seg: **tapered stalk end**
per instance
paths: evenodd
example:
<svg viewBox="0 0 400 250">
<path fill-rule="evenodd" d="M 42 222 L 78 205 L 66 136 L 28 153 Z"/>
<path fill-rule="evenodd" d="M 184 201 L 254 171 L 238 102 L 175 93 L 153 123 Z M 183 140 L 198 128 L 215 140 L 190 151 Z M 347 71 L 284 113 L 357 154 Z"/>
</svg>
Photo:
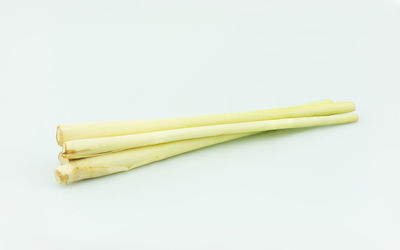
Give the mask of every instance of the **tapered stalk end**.
<svg viewBox="0 0 400 250">
<path fill-rule="evenodd" d="M 352 107 L 352 111 L 351 112 L 355 111 L 356 110 L 356 106 L 354 102 L 348 102 L 350 103 Z"/>
<path fill-rule="evenodd" d="M 357 114 L 353 114 L 355 115 L 354 120 L 354 122 L 357 122 L 359 120 L 359 116 Z"/>
</svg>

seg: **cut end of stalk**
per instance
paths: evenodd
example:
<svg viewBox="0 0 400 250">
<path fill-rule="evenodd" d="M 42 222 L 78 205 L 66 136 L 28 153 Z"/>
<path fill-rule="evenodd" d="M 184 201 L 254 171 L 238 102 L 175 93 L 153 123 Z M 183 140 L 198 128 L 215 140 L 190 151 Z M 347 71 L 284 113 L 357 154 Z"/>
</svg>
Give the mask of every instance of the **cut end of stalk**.
<svg viewBox="0 0 400 250">
<path fill-rule="evenodd" d="M 67 157 L 68 155 L 77 153 L 76 150 L 74 150 L 70 149 L 70 145 L 69 147 L 67 142 L 64 143 L 60 146 L 62 147 L 62 151 L 63 157 L 68 158 L 70 157 Z"/>
<path fill-rule="evenodd" d="M 62 131 L 60 126 L 57 127 L 56 138 L 58 145 L 62 146 L 63 142 Z"/>
<path fill-rule="evenodd" d="M 55 174 L 56 180 L 59 184 L 67 184 L 68 182 L 68 177 L 69 179 L 68 175 L 65 175 L 61 173 L 61 171 L 56 168 L 55 170 Z"/>
<path fill-rule="evenodd" d="M 64 154 L 68 153 L 66 152 L 67 148 L 67 147 L 65 143 L 61 144 L 63 145 L 59 145 L 62 146 L 62 153 Z"/>
<path fill-rule="evenodd" d="M 72 177 L 71 173 L 72 175 L 71 167 L 69 164 L 65 164 L 60 166 L 55 169 L 55 175 L 56 181 L 60 184 L 67 184 L 73 182 L 70 177 Z"/>
</svg>

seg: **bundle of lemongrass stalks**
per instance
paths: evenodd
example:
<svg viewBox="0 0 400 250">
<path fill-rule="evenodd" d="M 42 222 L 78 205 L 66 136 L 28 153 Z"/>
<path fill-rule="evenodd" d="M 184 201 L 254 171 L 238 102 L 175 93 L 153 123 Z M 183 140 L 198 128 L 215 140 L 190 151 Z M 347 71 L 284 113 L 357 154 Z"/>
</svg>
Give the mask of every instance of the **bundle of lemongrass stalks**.
<svg viewBox="0 0 400 250">
<path fill-rule="evenodd" d="M 355 114 L 343 114 L 355 111 L 355 105 L 351 102 L 334 102 L 330 100 L 323 100 L 292 107 L 227 114 L 208 115 L 192 117 L 151 120 L 141 120 L 110 122 L 64 124 L 57 127 L 57 143 L 62 147 L 62 151 L 59 155 L 60 166 L 55 169 L 55 175 L 58 182 L 63 184 L 70 183 L 85 179 L 98 177 L 128 170 L 173 156 L 205 147 L 247 136 L 264 131 L 294 128 L 299 128 L 340 124 L 355 122 L 359 117 Z"/>
</svg>

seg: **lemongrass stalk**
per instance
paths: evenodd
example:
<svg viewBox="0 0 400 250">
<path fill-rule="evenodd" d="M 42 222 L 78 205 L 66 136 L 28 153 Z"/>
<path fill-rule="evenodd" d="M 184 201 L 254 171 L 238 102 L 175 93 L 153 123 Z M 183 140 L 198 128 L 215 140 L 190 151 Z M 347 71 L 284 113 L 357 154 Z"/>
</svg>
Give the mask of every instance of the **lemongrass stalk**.
<svg viewBox="0 0 400 250">
<path fill-rule="evenodd" d="M 342 102 L 338 103 L 324 103 L 316 105 L 302 105 L 293 107 L 276 109 L 272 109 L 226 114 L 219 114 L 189 117 L 151 120 L 142 120 L 107 122 L 78 123 L 58 125 L 56 138 L 59 145 L 61 145 L 65 142 L 75 140 L 102 137 L 118 136 L 123 135 L 151 132 L 174 129 L 202 126 L 255 121 L 288 118 L 328 115 L 351 112 L 356 108 L 352 102 Z"/>
<path fill-rule="evenodd" d="M 76 140 L 70 141 L 63 144 L 63 157 L 69 159 L 83 158 L 98 155 L 104 153 L 116 152 L 128 149 L 159 144 L 176 141 L 206 137 L 217 136 L 233 134 L 259 132 L 273 130 L 319 126 L 347 123 L 357 121 L 357 114 L 347 114 L 343 115 L 337 115 L 314 117 L 291 118 L 275 120 L 270 120 L 250 122 L 206 126 L 169 130 L 154 132 L 121 136 Z"/>
<path fill-rule="evenodd" d="M 325 100 L 320 100 L 304 104 L 298 106 L 316 105 L 327 104 L 332 103 L 334 102 L 330 99 L 323 99 Z M 58 156 L 58 159 L 61 165 L 67 164 L 69 161 L 66 157 L 65 159 L 62 152 L 60 152 Z"/>
<path fill-rule="evenodd" d="M 128 170 L 156 161 L 197 149 L 249 135 L 252 133 L 245 133 L 210 137 L 204 137 L 196 139 L 178 141 L 167 143 L 138 148 L 92 157 L 76 160 L 71 160 L 66 164 L 56 168 L 55 173 L 57 181 L 64 184 L 90 178 L 98 177 Z M 354 122 L 359 118 L 354 114 L 340 115 L 328 116 L 336 120 L 325 120 L 329 117 L 318 117 L 302 118 L 301 124 L 308 126 L 317 126 L 350 122 Z M 313 122 L 312 125 L 308 121 Z M 298 119 L 291 119 L 298 121 Z"/>
<path fill-rule="evenodd" d="M 61 184 L 65 184 L 85 179 L 103 176 L 129 170 L 153 162 L 158 161 L 180 154 L 209 146 L 220 143 L 251 135 L 251 133 L 245 134 L 238 134 L 203 138 L 180 141 L 144 147 L 108 154 L 77 160 L 72 160 L 67 163 L 60 166 L 55 169 L 56 180 Z"/>
</svg>

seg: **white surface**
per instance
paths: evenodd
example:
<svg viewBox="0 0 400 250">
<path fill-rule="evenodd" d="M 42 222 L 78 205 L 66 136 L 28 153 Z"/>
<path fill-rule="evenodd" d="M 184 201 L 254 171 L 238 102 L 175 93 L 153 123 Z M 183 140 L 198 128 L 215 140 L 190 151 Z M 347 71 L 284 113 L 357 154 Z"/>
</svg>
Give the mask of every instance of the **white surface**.
<svg viewBox="0 0 400 250">
<path fill-rule="evenodd" d="M 0 249 L 343 249 L 400 249 L 400 163 L 399 158 L 400 2 L 387 0 L 293 1 L 7 1 L 0 2 L 0 48 L 1 170 Z M 57 124 L 69 122 L 155 118 L 242 111 L 299 104 L 325 98 L 356 101 L 360 121 L 356 124 L 287 132 L 274 132 L 190 153 L 125 173 L 66 186 L 57 185 L 53 176 L 59 149 L 54 141 Z"/>
</svg>

